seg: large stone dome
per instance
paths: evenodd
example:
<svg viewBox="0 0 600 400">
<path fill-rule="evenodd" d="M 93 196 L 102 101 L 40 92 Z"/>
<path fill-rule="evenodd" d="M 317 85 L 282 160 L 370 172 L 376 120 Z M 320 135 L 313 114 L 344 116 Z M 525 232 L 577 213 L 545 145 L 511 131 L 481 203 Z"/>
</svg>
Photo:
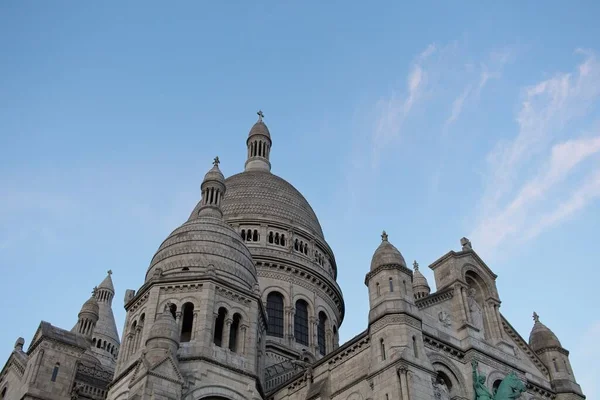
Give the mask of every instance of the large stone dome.
<svg viewBox="0 0 600 400">
<path fill-rule="evenodd" d="M 226 191 L 221 208 L 226 221 L 230 222 L 241 216 L 246 220 L 250 217 L 255 217 L 260 220 L 280 221 L 306 230 L 319 238 L 324 239 L 321 226 L 312 208 L 302 194 L 287 181 L 267 171 L 245 171 L 225 179 Z"/>
<path fill-rule="evenodd" d="M 152 260 L 146 276 L 146 281 L 151 280 L 160 270 L 161 276 L 184 276 L 190 274 L 196 275 L 200 273 L 213 273 L 223 278 L 240 284 L 251 291 L 257 283 L 256 270 L 251 254 L 237 233 L 219 217 L 199 215 L 189 220 L 181 226 L 173 231 L 161 245 Z"/>
</svg>

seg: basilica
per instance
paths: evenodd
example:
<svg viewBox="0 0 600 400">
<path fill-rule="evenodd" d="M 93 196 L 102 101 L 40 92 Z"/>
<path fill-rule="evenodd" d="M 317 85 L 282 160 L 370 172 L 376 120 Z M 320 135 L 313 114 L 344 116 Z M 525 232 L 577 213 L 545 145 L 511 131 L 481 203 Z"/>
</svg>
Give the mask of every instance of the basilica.
<svg viewBox="0 0 600 400">
<path fill-rule="evenodd" d="M 460 248 L 446 253 L 428 266 L 434 273 L 435 283 L 427 281 L 416 262 L 410 265 L 384 231 L 379 246 L 374 250 L 370 266 L 363 266 L 370 308 L 364 331 L 345 343 L 338 343 L 346 310 L 342 290 L 337 283 L 338 265 L 313 209 L 299 191 L 287 181 L 271 173 L 272 137 L 261 114 L 246 138 L 247 156 L 243 172 L 224 178 L 217 157 L 202 181 L 198 204 L 190 206 L 190 217 L 166 237 L 152 258 L 138 289 L 124 292 L 126 316 L 120 338 L 112 311 L 115 292 L 110 271 L 84 303 L 70 331 L 42 321 L 26 348 L 24 339 L 19 337 L 0 374 L 0 399 L 31 399 L 56 400 L 86 399 L 101 400 L 151 399 L 188 400 L 211 399 L 254 400 L 306 400 L 311 399 L 368 400 L 430 400 L 585 399 L 570 364 L 568 351 L 536 313 L 528 340 L 521 336 L 500 311 L 501 298 L 496 286 L 496 273 L 480 258 L 467 238 L 460 239 Z"/>
</svg>

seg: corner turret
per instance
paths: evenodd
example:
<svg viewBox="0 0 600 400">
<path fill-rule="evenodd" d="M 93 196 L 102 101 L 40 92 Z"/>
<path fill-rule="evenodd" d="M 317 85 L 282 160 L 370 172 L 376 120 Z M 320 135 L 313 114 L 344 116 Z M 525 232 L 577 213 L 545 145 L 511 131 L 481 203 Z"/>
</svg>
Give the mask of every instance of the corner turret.
<svg viewBox="0 0 600 400">
<path fill-rule="evenodd" d="M 549 328 L 540 321 L 538 313 L 533 313 L 534 324 L 529 339 L 529 344 L 532 349 L 540 358 L 548 369 L 551 379 L 552 385 L 557 393 L 556 400 L 566 399 L 585 398 L 579 385 L 576 380 L 571 367 L 568 350 L 564 349 L 557 337 Z"/>
<path fill-rule="evenodd" d="M 83 305 L 78 315 L 78 321 L 76 325 L 73 329 L 73 331 L 82 335 L 91 340 L 92 335 L 97 322 L 99 318 L 99 308 L 96 296 L 97 289 L 96 286 L 93 290 L 92 295 Z"/>
</svg>

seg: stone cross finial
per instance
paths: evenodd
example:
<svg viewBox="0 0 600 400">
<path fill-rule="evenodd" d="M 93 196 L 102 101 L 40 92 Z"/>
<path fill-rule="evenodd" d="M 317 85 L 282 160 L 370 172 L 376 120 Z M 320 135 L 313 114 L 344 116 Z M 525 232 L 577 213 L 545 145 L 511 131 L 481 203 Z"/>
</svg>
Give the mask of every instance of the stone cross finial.
<svg viewBox="0 0 600 400">
<path fill-rule="evenodd" d="M 261 122 L 264 117 L 264 115 L 262 111 L 263 110 L 259 110 L 257 113 L 258 117 L 259 115 L 259 120 L 257 121 Z"/>
<path fill-rule="evenodd" d="M 213 166 L 218 167 L 218 166 L 220 163 L 220 161 L 218 156 L 216 156 L 213 161 Z"/>
<path fill-rule="evenodd" d="M 382 241 L 388 241 L 388 235 L 385 230 L 384 230 L 381 235 Z"/>
<path fill-rule="evenodd" d="M 416 260 L 414 260 L 413 265 L 415 271 L 418 271 L 419 264 L 418 263 Z"/>
<path fill-rule="evenodd" d="M 108 275 L 112 275 L 113 271 L 112 273 L 112 270 L 109 269 L 107 272 Z"/>
<path fill-rule="evenodd" d="M 95 297 L 98 289 L 97 286 L 95 286 L 92 291 L 92 296 Z"/>
<path fill-rule="evenodd" d="M 539 316 L 534 310 L 533 315 L 534 322 L 539 322 Z"/>
</svg>

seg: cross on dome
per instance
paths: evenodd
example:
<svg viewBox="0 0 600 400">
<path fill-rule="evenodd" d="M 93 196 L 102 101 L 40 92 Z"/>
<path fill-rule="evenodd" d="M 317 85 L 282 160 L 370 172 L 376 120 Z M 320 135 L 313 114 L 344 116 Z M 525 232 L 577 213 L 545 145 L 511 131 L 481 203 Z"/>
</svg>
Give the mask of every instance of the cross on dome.
<svg viewBox="0 0 600 400">
<path fill-rule="evenodd" d="M 539 322 L 539 316 L 534 310 L 533 315 L 534 322 Z"/>
<path fill-rule="evenodd" d="M 416 271 L 418 271 L 419 264 L 417 264 L 419 263 L 415 260 L 414 259 L 413 266 Z"/>
<path fill-rule="evenodd" d="M 262 111 L 263 110 L 259 110 L 257 113 L 257 114 L 259 117 L 258 121 L 261 122 L 264 117 L 264 115 Z"/>
<path fill-rule="evenodd" d="M 213 161 L 213 165 L 217 168 L 220 163 L 219 157 L 217 156 L 216 156 Z"/>
<path fill-rule="evenodd" d="M 107 272 L 108 275 L 112 275 L 113 271 L 112 273 L 112 270 L 109 269 Z"/>
<path fill-rule="evenodd" d="M 92 296 L 95 297 L 98 289 L 97 286 L 95 286 L 92 291 Z"/>
<path fill-rule="evenodd" d="M 385 230 L 384 230 L 381 235 L 382 241 L 388 241 L 388 235 Z"/>
</svg>

